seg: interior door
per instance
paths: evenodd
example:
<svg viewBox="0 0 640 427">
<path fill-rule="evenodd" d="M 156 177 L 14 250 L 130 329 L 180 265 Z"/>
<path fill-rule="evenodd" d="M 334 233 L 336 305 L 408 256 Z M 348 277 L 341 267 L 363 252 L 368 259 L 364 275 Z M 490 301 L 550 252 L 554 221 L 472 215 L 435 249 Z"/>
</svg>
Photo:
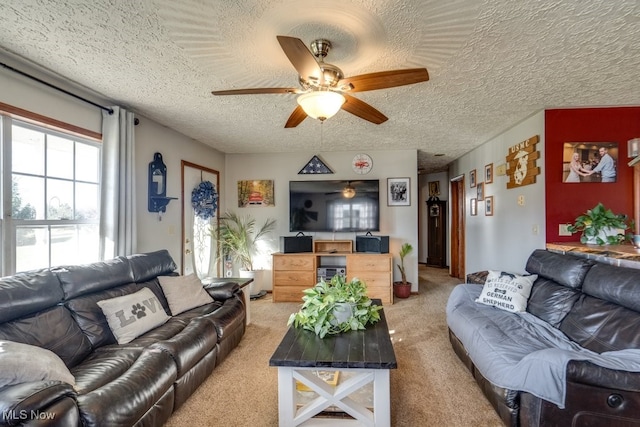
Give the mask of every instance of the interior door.
<svg viewBox="0 0 640 427">
<path fill-rule="evenodd" d="M 192 192 L 203 182 L 210 181 L 219 195 L 219 172 L 215 170 L 182 160 L 182 167 L 182 271 L 183 275 L 195 273 L 201 278 L 208 277 L 220 277 L 220 266 L 216 256 L 217 248 L 211 236 L 212 230 L 216 227 L 219 217 L 219 209 L 216 209 L 213 217 L 204 219 L 196 215 L 192 203 Z"/>
<path fill-rule="evenodd" d="M 458 278 L 465 279 L 465 193 L 464 189 L 465 187 L 464 174 L 451 179 L 450 184 L 451 202 L 450 206 L 451 214 L 451 227 L 450 246 L 451 250 L 450 263 L 450 276 Z"/>
</svg>

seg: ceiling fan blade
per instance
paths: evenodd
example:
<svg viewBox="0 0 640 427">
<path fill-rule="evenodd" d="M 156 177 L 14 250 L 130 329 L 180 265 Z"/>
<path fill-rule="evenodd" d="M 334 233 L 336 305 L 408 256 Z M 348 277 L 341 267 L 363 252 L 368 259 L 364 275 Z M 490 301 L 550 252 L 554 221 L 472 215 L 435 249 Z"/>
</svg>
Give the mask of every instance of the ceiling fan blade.
<svg viewBox="0 0 640 427">
<path fill-rule="evenodd" d="M 287 36 L 277 36 L 278 41 L 280 44 L 282 49 L 300 76 L 304 79 L 320 82 L 323 77 L 323 73 L 314 56 L 300 39 Z"/>
<path fill-rule="evenodd" d="M 352 85 L 351 92 L 360 92 L 388 88 L 406 85 L 428 81 L 429 77 L 428 71 L 424 68 L 418 68 L 416 69 L 405 69 L 371 73 L 354 76 L 342 79 L 338 83 L 338 88 L 347 85 Z"/>
<path fill-rule="evenodd" d="M 304 111 L 300 105 L 298 105 L 294 110 L 290 116 L 286 124 L 285 123 L 285 128 L 292 128 L 298 126 L 307 116 L 307 115 Z"/>
<path fill-rule="evenodd" d="M 302 91 L 298 88 L 251 88 L 247 89 L 227 90 L 216 91 L 212 91 L 212 94 L 217 96 L 224 95 L 232 95 L 255 94 L 273 94 L 294 93 L 298 93 Z"/>
<path fill-rule="evenodd" d="M 347 94 L 343 94 L 346 100 L 346 101 L 341 108 L 346 111 L 363 119 L 371 122 L 375 124 L 380 124 L 388 120 L 386 116 L 370 105 L 354 97 Z"/>
</svg>

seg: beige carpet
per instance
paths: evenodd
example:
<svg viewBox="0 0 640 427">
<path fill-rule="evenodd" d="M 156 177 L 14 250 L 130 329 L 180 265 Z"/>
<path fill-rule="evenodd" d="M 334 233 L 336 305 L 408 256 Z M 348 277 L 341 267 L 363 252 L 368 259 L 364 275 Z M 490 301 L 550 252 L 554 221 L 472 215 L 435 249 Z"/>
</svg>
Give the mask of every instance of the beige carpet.
<svg viewBox="0 0 640 427">
<path fill-rule="evenodd" d="M 384 308 L 394 345 L 398 368 L 391 371 L 391 396 L 392 426 L 419 426 L 504 426 L 499 418 L 482 394 L 468 371 L 453 352 L 448 340 L 445 316 L 445 304 L 451 290 L 459 281 L 448 276 L 448 270 L 420 266 L 419 294 L 406 299 L 396 299 L 395 304 Z M 278 426 L 277 397 L 277 369 L 269 366 L 268 361 L 286 331 L 286 323 L 290 313 L 298 310 L 300 304 L 288 303 L 272 303 L 269 293 L 265 298 L 251 302 L 251 323 L 248 327 L 242 342 L 170 419 L 166 426 Z"/>
</svg>

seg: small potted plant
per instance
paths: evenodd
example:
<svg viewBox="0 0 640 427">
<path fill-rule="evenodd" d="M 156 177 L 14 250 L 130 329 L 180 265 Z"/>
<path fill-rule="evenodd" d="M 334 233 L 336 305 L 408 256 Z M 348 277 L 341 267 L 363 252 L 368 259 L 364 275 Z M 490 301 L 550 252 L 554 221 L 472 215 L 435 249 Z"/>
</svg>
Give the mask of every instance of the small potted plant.
<svg viewBox="0 0 640 427">
<path fill-rule="evenodd" d="M 572 225 L 567 228 L 571 233 L 582 232 L 580 239 L 580 243 L 601 245 L 614 244 L 619 244 L 627 240 L 631 240 L 631 233 L 625 234 L 625 230 L 629 229 L 630 227 L 627 215 L 623 214 L 615 214 L 609 209 L 605 208 L 602 203 L 598 203 L 594 208 L 588 210 L 583 214 L 577 217 Z"/>
<path fill-rule="evenodd" d="M 327 335 L 337 334 L 351 330 L 363 330 L 367 324 L 372 324 L 380 320 L 380 312 L 381 306 L 373 304 L 367 295 L 365 283 L 356 278 L 348 282 L 343 276 L 335 275 L 330 282 L 321 281 L 312 288 L 304 290 L 303 305 L 299 311 L 290 315 L 288 325 L 312 331 L 322 339 Z"/>
<path fill-rule="evenodd" d="M 404 263 L 404 259 L 407 255 L 411 253 L 413 249 L 412 245 L 408 243 L 404 243 L 401 248 L 399 253 L 400 259 L 400 263 L 397 265 L 401 274 L 401 282 L 394 282 L 393 286 L 394 290 L 394 295 L 399 298 L 409 298 L 411 291 L 411 283 L 407 281 L 405 268 Z"/>
</svg>

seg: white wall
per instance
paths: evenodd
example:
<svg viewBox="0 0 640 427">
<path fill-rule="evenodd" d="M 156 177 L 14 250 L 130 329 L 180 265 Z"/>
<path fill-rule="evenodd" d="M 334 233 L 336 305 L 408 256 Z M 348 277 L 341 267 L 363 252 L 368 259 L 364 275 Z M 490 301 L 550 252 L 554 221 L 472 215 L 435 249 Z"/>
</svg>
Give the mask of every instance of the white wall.
<svg viewBox="0 0 640 427">
<path fill-rule="evenodd" d="M 398 253 L 402 243 L 409 242 L 414 248 L 418 248 L 418 207 L 419 203 L 417 169 L 417 150 L 378 151 L 366 150 L 367 154 L 371 156 L 373 163 L 372 171 L 365 175 L 358 175 L 351 169 L 351 161 L 358 151 L 332 152 L 257 154 L 227 154 L 226 159 L 226 182 L 224 188 L 224 195 L 226 206 L 241 214 L 249 213 L 256 218 L 258 224 L 262 224 L 266 218 L 276 218 L 277 228 L 270 243 L 271 252 L 279 252 L 279 236 L 291 236 L 296 233 L 289 232 L 289 181 L 295 180 L 360 179 L 379 179 L 381 191 L 380 196 L 380 232 L 375 234 L 390 235 L 390 252 L 394 254 L 394 280 L 399 280 L 399 272 L 395 265 L 399 260 Z M 274 180 L 275 207 L 255 207 L 237 208 L 237 180 L 260 180 Z M 387 207 L 386 186 L 388 177 L 409 177 L 411 186 L 411 207 Z M 311 159 L 313 155 L 318 155 L 335 174 L 317 175 L 298 175 L 298 171 Z M 408 279 L 412 283 L 412 291 L 418 291 L 418 254 L 416 250 L 404 260 Z M 355 240 L 356 233 L 306 233 L 316 239 Z M 272 289 L 270 256 L 262 260 L 262 266 L 267 270 L 263 276 L 263 289 Z"/>
<path fill-rule="evenodd" d="M 498 269 L 516 272 L 524 272 L 527 258 L 535 248 L 545 249 L 545 230 L 544 129 L 544 111 L 540 111 L 453 162 L 450 168 L 450 178 L 465 174 L 465 205 L 466 273 L 490 269 Z M 537 183 L 513 189 L 506 189 L 507 176 L 497 176 L 496 167 L 504 163 L 510 147 L 535 135 L 539 135 L 541 141 L 535 146 L 541 155 L 536 164 L 541 168 L 541 173 L 535 178 Z M 485 165 L 490 163 L 494 164 L 494 178 L 493 183 L 485 185 L 485 196 L 494 196 L 494 216 L 484 216 L 484 202 L 478 202 L 478 216 L 469 216 L 470 199 L 477 197 L 476 188 L 470 188 L 469 172 L 475 168 L 479 183 L 483 178 Z M 518 196 L 524 196 L 524 207 L 518 204 Z"/>
<path fill-rule="evenodd" d="M 140 120 L 140 124 L 135 127 L 136 143 L 136 156 L 137 230 L 138 234 L 137 245 L 137 252 L 147 252 L 164 248 L 168 250 L 177 264 L 181 269 L 182 234 L 181 236 L 182 216 L 181 160 L 185 160 L 220 172 L 220 188 L 224 188 L 224 154 L 210 147 L 183 135 L 142 116 L 137 116 Z M 179 197 L 170 202 L 160 220 L 158 214 L 148 212 L 147 206 L 148 164 L 153 160 L 155 152 L 160 152 L 167 167 L 167 197 Z M 184 196 L 189 205 L 191 193 Z M 221 200 L 221 209 L 226 208 Z"/>
</svg>

